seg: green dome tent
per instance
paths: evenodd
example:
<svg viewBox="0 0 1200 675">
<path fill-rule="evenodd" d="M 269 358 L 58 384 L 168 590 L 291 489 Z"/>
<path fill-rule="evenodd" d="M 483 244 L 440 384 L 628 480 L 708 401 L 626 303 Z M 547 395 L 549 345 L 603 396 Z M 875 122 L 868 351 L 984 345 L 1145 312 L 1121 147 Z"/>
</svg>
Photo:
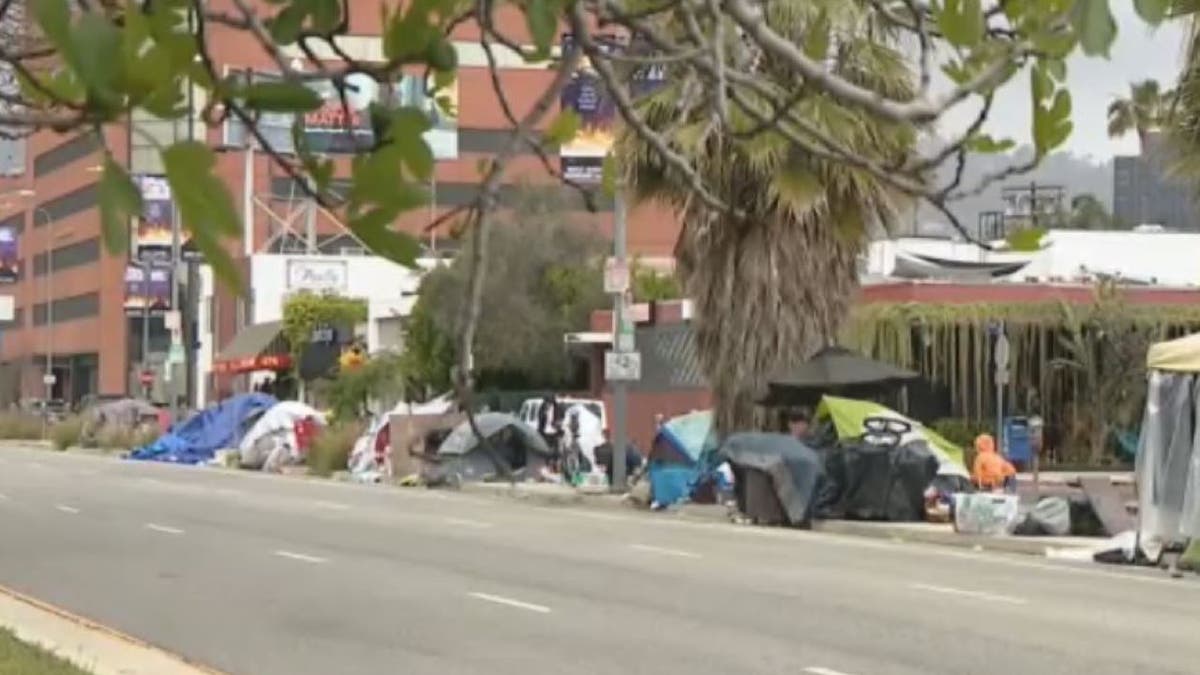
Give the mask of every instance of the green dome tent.
<svg viewBox="0 0 1200 675">
<path fill-rule="evenodd" d="M 938 459 L 940 475 L 959 475 L 965 478 L 969 477 L 964 461 L 962 449 L 927 427 L 896 412 L 880 404 L 870 401 L 844 398 L 826 395 L 822 397 L 821 402 L 816 411 L 816 421 L 821 422 L 827 420 L 831 422 L 839 439 L 856 439 L 864 433 L 864 421 L 873 417 L 891 418 L 906 422 L 912 426 L 911 435 L 926 441 Z"/>
</svg>

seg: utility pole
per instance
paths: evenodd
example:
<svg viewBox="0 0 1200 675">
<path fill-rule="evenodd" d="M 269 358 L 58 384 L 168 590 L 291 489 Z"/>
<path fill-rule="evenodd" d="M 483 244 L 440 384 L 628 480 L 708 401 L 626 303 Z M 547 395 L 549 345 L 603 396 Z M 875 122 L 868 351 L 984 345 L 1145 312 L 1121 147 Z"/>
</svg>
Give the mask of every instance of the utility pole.
<svg viewBox="0 0 1200 675">
<path fill-rule="evenodd" d="M 628 379 L 639 379 L 641 372 L 633 373 L 627 372 L 631 355 L 636 362 L 636 370 L 640 371 L 640 361 L 636 356 L 633 331 L 630 330 L 627 303 L 629 287 L 629 273 L 627 261 L 627 216 L 622 184 L 618 184 L 615 194 L 614 215 L 614 241 L 612 273 L 605 276 L 618 277 L 614 280 L 606 280 L 607 290 L 613 294 L 613 345 L 605 364 L 606 376 L 612 386 L 613 416 L 612 491 L 623 492 L 626 486 L 626 453 L 628 442 L 627 417 Z"/>
</svg>

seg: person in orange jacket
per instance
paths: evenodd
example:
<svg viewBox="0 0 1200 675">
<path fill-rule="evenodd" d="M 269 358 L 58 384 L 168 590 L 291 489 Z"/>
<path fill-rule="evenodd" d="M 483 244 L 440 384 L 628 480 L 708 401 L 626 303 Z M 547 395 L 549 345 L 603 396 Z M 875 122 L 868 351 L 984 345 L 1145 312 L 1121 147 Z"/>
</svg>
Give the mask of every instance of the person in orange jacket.
<svg viewBox="0 0 1200 675">
<path fill-rule="evenodd" d="M 981 490 L 993 491 L 999 489 L 1008 489 L 1015 481 L 1016 471 L 1013 465 L 996 451 L 994 438 L 989 434 L 982 434 L 976 437 L 974 444 L 976 451 L 972 472 L 972 481 Z"/>
</svg>

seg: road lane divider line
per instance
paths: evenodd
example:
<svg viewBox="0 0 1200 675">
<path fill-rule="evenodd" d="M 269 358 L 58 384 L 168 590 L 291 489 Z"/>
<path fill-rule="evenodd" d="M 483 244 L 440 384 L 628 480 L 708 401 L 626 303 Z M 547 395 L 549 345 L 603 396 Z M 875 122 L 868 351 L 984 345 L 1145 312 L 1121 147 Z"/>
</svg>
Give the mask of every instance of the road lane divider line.
<svg viewBox="0 0 1200 675">
<path fill-rule="evenodd" d="M 1020 605 L 1027 604 L 1027 600 L 1017 597 L 990 593 L 988 592 L 919 583 L 915 583 L 908 585 L 913 589 L 985 601 Z"/>
<path fill-rule="evenodd" d="M 700 554 L 688 551 L 643 544 L 630 544 L 629 547 L 634 550 L 668 556 L 694 559 L 698 559 L 704 557 Z"/>
<path fill-rule="evenodd" d="M 811 666 L 803 669 L 803 672 L 813 675 L 849 675 L 848 673 L 820 666 Z"/>
<path fill-rule="evenodd" d="M 320 564 L 328 562 L 328 559 L 316 556 L 282 550 L 278 550 L 273 553 L 279 557 L 314 564 Z"/>
<path fill-rule="evenodd" d="M 314 506 L 324 509 L 340 511 L 349 510 L 350 506 L 343 503 L 319 500 L 319 501 L 314 502 Z"/>
<path fill-rule="evenodd" d="M 181 529 L 154 523 L 146 523 L 144 528 L 157 532 L 172 535 L 180 535 L 184 534 L 184 530 Z"/>
<path fill-rule="evenodd" d="M 65 513 L 72 514 L 76 514 L 80 513 L 80 509 L 66 505 L 59 504 L 54 507 L 59 511 Z"/>
<path fill-rule="evenodd" d="M 494 525 L 488 522 L 465 518 L 446 517 L 443 518 L 443 522 L 454 525 L 479 529 L 485 529 L 493 527 Z"/>
<path fill-rule="evenodd" d="M 468 596 L 478 600 L 511 607 L 528 611 L 545 614 L 553 611 L 549 607 L 502 596 L 479 592 L 469 592 Z"/>
<path fill-rule="evenodd" d="M 10 501 L 10 499 L 6 494 L 2 493 L 0 493 L 0 501 Z"/>
</svg>

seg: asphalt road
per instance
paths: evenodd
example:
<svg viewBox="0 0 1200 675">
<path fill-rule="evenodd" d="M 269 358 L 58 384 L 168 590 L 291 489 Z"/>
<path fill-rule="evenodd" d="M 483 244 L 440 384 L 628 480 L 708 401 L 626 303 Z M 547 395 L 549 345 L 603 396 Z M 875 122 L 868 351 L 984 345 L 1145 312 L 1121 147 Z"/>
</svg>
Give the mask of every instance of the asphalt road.
<svg viewBox="0 0 1200 675">
<path fill-rule="evenodd" d="M 1200 672 L 1200 583 L 1142 570 L 1074 566 L 1033 559 L 785 530 L 690 522 L 648 514 L 541 507 L 438 492 L 367 487 L 0 448 L 0 583 L 230 673 L 240 675 L 466 674 L 739 673 L 837 675 L 914 675 L 984 673 L 1187 673 Z"/>
</svg>

